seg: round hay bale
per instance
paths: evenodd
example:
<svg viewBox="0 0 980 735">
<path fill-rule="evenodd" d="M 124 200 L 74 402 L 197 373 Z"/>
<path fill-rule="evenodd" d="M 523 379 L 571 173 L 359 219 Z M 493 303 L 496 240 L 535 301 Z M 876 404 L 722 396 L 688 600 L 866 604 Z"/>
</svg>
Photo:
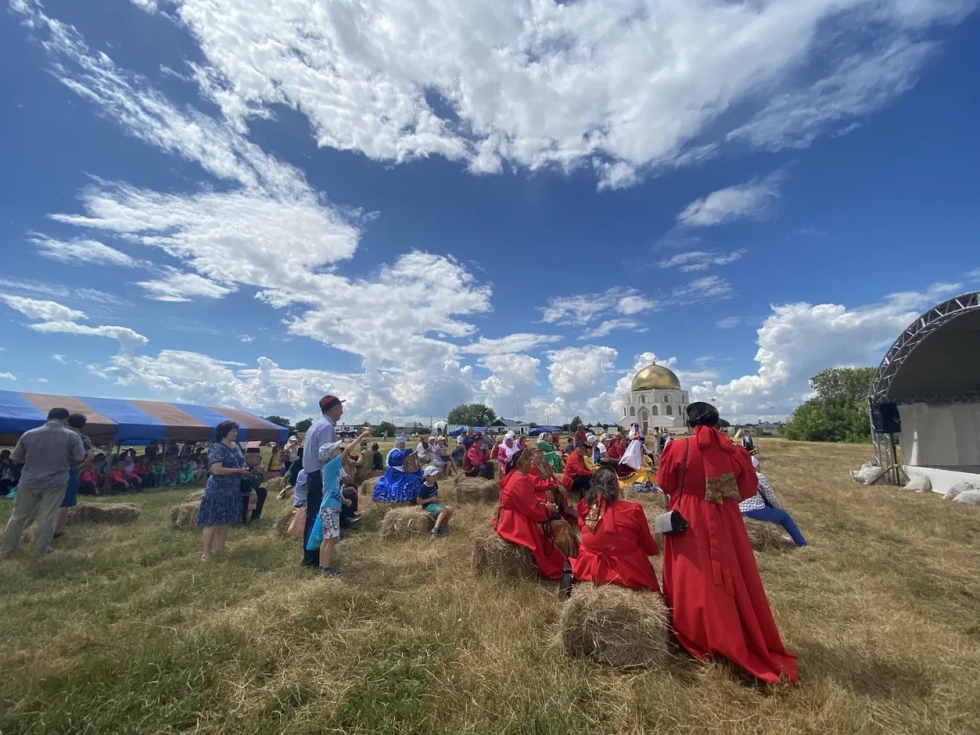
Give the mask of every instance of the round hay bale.
<svg viewBox="0 0 980 735">
<path fill-rule="evenodd" d="M 651 592 L 635 591 L 616 585 L 579 584 L 574 587 L 571 597 L 563 604 L 559 617 L 559 633 L 560 643 L 568 655 L 585 658 L 616 669 L 663 667 L 671 657 L 668 613 L 661 595 Z"/>
<path fill-rule="evenodd" d="M 198 511 L 200 507 L 200 502 L 185 502 L 172 508 L 171 513 L 171 523 L 173 528 L 179 530 L 187 530 L 196 527 L 196 520 Z"/>
<path fill-rule="evenodd" d="M 783 531 L 780 527 L 768 522 L 758 521 L 748 518 L 744 518 L 745 525 L 752 548 L 758 552 L 779 549 L 785 546 L 782 540 Z"/>
<path fill-rule="evenodd" d="M 268 494 L 271 495 L 280 493 L 284 487 L 286 480 L 284 477 L 276 476 L 266 482 L 265 485 Z"/>
<path fill-rule="evenodd" d="M 487 576 L 497 575 L 513 578 L 537 579 L 539 575 L 533 555 L 527 548 L 511 543 L 500 537 L 488 522 L 477 527 L 472 534 L 472 559 L 474 570 L 478 575 Z"/>
<path fill-rule="evenodd" d="M 490 503 L 496 503 L 499 499 L 499 482 L 495 480 L 489 480 L 481 478 L 471 478 L 459 473 L 455 479 L 453 485 L 457 504 Z"/>
<path fill-rule="evenodd" d="M 200 503 L 204 496 L 205 491 L 203 489 L 188 494 L 185 498 L 183 502 L 188 503 L 194 502 L 195 503 Z"/>
<path fill-rule="evenodd" d="M 434 520 L 429 513 L 416 506 L 393 508 L 387 512 L 381 522 L 379 532 L 382 539 L 388 541 L 403 541 L 419 536 L 428 535 L 434 526 Z"/>
<path fill-rule="evenodd" d="M 358 489 L 359 495 L 369 497 L 373 496 L 374 487 L 382 475 L 380 473 L 377 477 L 373 477 L 366 480 L 361 483 Z"/>
<path fill-rule="evenodd" d="M 95 503 L 81 503 L 69 510 L 68 522 L 72 524 L 94 523 L 115 524 L 113 525 L 133 523 L 139 518 L 141 510 L 138 505 L 127 503 L 99 504 Z"/>
</svg>

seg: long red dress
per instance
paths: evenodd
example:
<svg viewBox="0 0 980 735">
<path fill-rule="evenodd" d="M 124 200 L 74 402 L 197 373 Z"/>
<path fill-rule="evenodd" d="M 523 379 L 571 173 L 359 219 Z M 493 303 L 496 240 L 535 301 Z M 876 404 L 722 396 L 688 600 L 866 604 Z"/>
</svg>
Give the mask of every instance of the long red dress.
<svg viewBox="0 0 980 735">
<path fill-rule="evenodd" d="M 618 500 L 601 506 L 602 517 L 594 531 L 588 527 L 587 518 L 590 508 L 587 500 L 583 499 L 578 505 L 578 520 L 582 538 L 577 557 L 571 561 L 574 579 L 599 584 L 616 584 L 636 590 L 647 589 L 660 592 L 654 569 L 648 557 L 659 554 L 658 545 L 651 534 L 643 508 L 637 503 Z"/>
<path fill-rule="evenodd" d="M 772 615 L 737 502 L 755 495 L 758 482 L 749 454 L 715 429 L 698 426 L 693 437 L 670 442 L 664 452 L 657 477 L 658 484 L 670 497 L 670 510 L 679 510 L 691 527 L 680 534 L 666 535 L 662 585 L 667 605 L 672 611 L 674 633 L 687 652 L 702 660 L 713 654 L 723 656 L 765 682 L 774 683 L 783 678 L 795 683 L 799 680 L 795 654 L 784 647 Z M 714 495 L 714 502 L 705 498 L 708 492 Z"/>
<path fill-rule="evenodd" d="M 544 532 L 539 524 L 548 522 L 550 518 L 549 510 L 536 499 L 534 486 L 530 478 L 517 471 L 512 471 L 503 480 L 501 484 L 497 517 L 493 521 L 496 532 L 506 540 L 529 549 L 533 553 L 540 575 L 548 579 L 561 579 L 565 557 L 553 542 L 546 537 Z"/>
</svg>

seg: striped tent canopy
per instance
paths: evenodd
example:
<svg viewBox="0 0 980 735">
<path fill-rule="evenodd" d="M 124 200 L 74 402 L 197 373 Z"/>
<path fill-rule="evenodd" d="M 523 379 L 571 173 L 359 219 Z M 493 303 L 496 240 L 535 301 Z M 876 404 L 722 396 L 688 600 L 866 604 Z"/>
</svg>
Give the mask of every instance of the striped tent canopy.
<svg viewBox="0 0 980 735">
<path fill-rule="evenodd" d="M 254 441 L 286 442 L 289 430 L 263 419 L 235 409 L 153 401 L 52 395 L 0 391 L 0 446 L 12 446 L 23 432 L 43 424 L 50 409 L 58 407 L 87 416 L 87 422 L 83 431 L 97 444 L 117 443 L 131 445 L 142 445 L 154 441 L 205 442 L 214 440 L 214 429 L 220 423 L 231 419 L 239 425 L 239 442 Z"/>
</svg>

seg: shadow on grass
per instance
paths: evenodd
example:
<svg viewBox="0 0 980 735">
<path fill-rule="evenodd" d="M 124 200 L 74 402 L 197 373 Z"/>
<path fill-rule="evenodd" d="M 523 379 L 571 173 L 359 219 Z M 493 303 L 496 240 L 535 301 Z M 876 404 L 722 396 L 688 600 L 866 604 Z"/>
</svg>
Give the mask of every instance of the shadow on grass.
<svg viewBox="0 0 980 735">
<path fill-rule="evenodd" d="M 826 680 L 837 684 L 860 696 L 878 700 L 905 701 L 930 697 L 934 693 L 935 684 L 923 669 L 911 660 L 890 660 L 866 651 L 831 647 L 817 641 L 807 641 L 797 646 L 802 679 Z"/>
</svg>

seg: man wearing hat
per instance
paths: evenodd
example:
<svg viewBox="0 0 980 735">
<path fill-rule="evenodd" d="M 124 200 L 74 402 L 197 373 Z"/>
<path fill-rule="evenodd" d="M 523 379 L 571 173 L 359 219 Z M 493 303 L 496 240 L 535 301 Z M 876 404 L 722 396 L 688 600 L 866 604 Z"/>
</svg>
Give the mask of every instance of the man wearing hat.
<svg viewBox="0 0 980 735">
<path fill-rule="evenodd" d="M 321 415 L 310 427 L 305 436 L 303 448 L 302 469 L 306 472 L 307 488 L 306 522 L 303 539 L 303 556 L 302 565 L 315 568 L 319 567 L 319 550 L 306 551 L 309 535 L 317 519 L 323 499 L 323 484 L 319 456 L 321 447 L 337 442 L 336 433 L 336 426 L 343 413 L 343 401 L 333 395 L 326 395 L 318 401 Z"/>
</svg>

